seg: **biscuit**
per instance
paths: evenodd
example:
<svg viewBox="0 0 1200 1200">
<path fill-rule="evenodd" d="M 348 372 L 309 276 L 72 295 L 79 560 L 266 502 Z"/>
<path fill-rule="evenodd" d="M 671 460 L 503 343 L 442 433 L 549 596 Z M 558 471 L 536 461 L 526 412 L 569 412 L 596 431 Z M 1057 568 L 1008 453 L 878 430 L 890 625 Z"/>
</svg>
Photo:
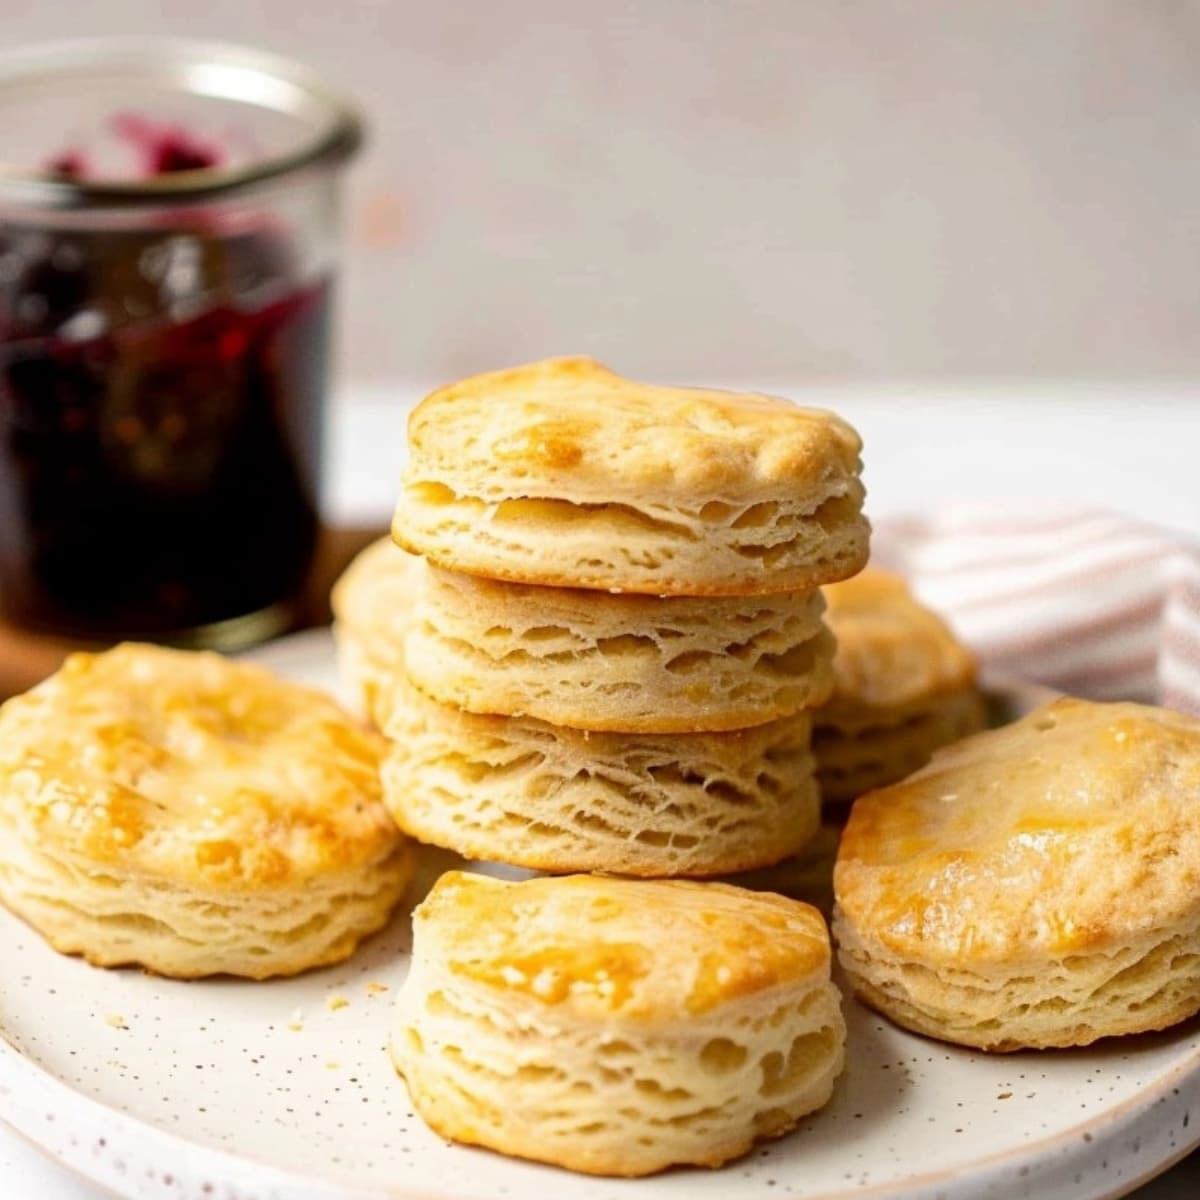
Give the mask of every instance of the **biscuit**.
<svg viewBox="0 0 1200 1200">
<path fill-rule="evenodd" d="M 259 978 L 290 974 L 347 958 L 360 939 L 382 926 L 405 889 L 410 872 L 410 850 L 381 803 L 378 770 L 384 744 L 319 693 L 278 680 L 262 669 L 213 655 L 126 644 L 102 654 L 73 654 L 53 677 L 0 708 L 0 899 L 63 953 L 78 954 L 99 966 L 138 964 L 163 975 L 186 978 L 223 973 Z"/>
<path fill-rule="evenodd" d="M 384 799 L 400 827 L 421 840 L 475 858 L 554 872 L 594 870 L 642 876 L 710 875 L 768 865 L 799 851 L 818 829 L 819 804 L 809 747 L 809 721 L 804 713 L 743 731 L 679 735 L 588 733 L 529 719 L 469 714 L 413 694 L 397 706 L 386 734 L 394 741 L 383 768 Z"/>
<path fill-rule="evenodd" d="M 849 723 L 840 727 L 824 723 L 821 712 L 814 713 L 813 753 L 817 763 L 817 776 L 823 800 L 833 805 L 844 804 L 867 791 L 880 788 L 902 779 L 929 762 L 936 750 L 982 729 L 986 722 L 986 710 L 982 696 L 973 688 L 915 705 L 905 716 L 902 710 L 894 710 L 885 718 L 879 716 L 877 724 L 855 728 Z"/>
<path fill-rule="evenodd" d="M 860 438 L 845 422 L 825 411 L 801 408 L 775 397 L 652 385 L 628 381 L 588 358 L 558 358 L 471 378 L 432 393 L 409 418 L 409 460 L 391 532 L 398 544 L 447 568 L 515 582 L 662 595 L 741 595 L 804 590 L 852 575 L 866 562 L 869 528 L 861 512 Z"/>
<path fill-rule="evenodd" d="M 903 782 L 858 798 L 842 837 L 834 877 L 836 903 L 834 926 L 842 963 L 859 997 L 903 1026 L 944 1040 L 991 1050 L 1082 1045 L 1107 1036 L 1162 1029 L 1200 1010 L 1200 720 L 1135 704 L 1100 704 L 1061 698 L 1012 725 L 969 738 L 937 753 L 930 765 Z"/>
<path fill-rule="evenodd" d="M 414 593 L 425 570 L 422 560 L 399 549 L 387 536 L 364 548 L 333 586 L 331 594 L 339 679 L 356 712 L 382 729 L 390 716 L 396 682 L 404 671 L 404 640 L 411 615 Z"/>
<path fill-rule="evenodd" d="M 736 729 L 770 721 L 821 702 L 832 692 L 834 640 L 821 621 L 823 603 L 819 591 L 755 597 L 649 597 L 503 583 L 430 567 L 404 645 L 409 680 L 432 698 L 474 712 L 533 717 L 555 724 L 596 731 L 681 732 Z"/>
<path fill-rule="evenodd" d="M 828 917 L 833 909 L 833 872 L 842 826 L 833 822 L 823 821 L 811 839 L 798 853 L 771 866 L 730 875 L 722 881 L 751 890 L 773 892 L 806 902 Z"/>
<path fill-rule="evenodd" d="M 814 713 L 813 747 L 823 799 L 837 803 L 900 779 L 927 763 L 935 749 L 983 728 L 986 715 L 983 699 L 976 686 L 976 660 L 940 618 L 917 600 L 901 578 L 870 567 L 855 578 L 825 588 L 828 624 L 837 638 L 834 695 Z"/>
<path fill-rule="evenodd" d="M 806 904 L 717 884 L 619 880 L 579 876 L 512 883 L 453 872 L 443 876 L 414 915 L 413 966 L 399 994 L 391 1052 L 419 1114 L 440 1136 L 593 1174 L 640 1177 L 679 1163 L 716 1166 L 747 1152 L 758 1138 L 781 1135 L 828 1100 L 843 1063 L 844 1027 L 823 918 Z"/>
</svg>

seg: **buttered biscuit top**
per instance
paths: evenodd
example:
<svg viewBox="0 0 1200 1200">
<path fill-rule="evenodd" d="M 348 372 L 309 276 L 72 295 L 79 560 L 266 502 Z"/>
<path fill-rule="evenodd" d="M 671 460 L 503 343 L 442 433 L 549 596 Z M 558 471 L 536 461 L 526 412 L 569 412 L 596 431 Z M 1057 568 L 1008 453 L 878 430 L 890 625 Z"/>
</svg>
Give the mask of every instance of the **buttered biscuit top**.
<svg viewBox="0 0 1200 1200">
<path fill-rule="evenodd" d="M 699 495 L 750 498 L 767 489 L 815 487 L 833 477 L 857 474 L 861 441 L 850 426 L 830 412 L 799 407 L 782 398 L 705 389 L 662 386 L 628 380 L 588 358 L 563 358 L 474 377 L 432 393 L 414 412 L 409 423 L 412 480 L 429 473 L 448 486 L 491 500 L 527 490 L 530 495 L 568 494 L 574 499 L 599 503 L 649 497 L 661 503 L 692 504 Z"/>
<path fill-rule="evenodd" d="M 844 922 L 896 953 L 949 966 L 1020 963 L 1100 951 L 1176 929 L 1194 931 L 1200 922 L 1200 721 L 1179 714 L 1132 704 L 1098 704 L 1062 698 L 1010 726 L 973 737 L 939 752 L 931 764 L 905 781 L 858 799 L 841 842 L 834 882 Z"/>
<path fill-rule="evenodd" d="M 357 725 L 321 694 L 276 679 L 262 669 L 208 655 L 126 644 L 102 655 L 74 654 L 54 677 L 0 709 L 0 801 L 9 825 L 47 850 L 92 865 L 119 864 L 122 872 L 220 890 L 249 891 L 299 883 L 322 873 L 351 869 L 386 857 L 400 838 L 380 801 L 378 772 L 383 740 Z"/>
<path fill-rule="evenodd" d="M 442 961 L 451 974 L 526 1001 L 594 1018 L 610 1015 L 641 1024 L 676 1023 L 682 1014 L 698 1015 L 772 989 L 828 977 L 829 937 L 818 911 L 770 893 L 750 893 L 724 885 L 677 881 L 614 881 L 586 875 L 531 880 L 515 885 L 481 876 L 453 873 L 443 878 L 417 913 L 421 928 L 436 931 Z"/>
</svg>

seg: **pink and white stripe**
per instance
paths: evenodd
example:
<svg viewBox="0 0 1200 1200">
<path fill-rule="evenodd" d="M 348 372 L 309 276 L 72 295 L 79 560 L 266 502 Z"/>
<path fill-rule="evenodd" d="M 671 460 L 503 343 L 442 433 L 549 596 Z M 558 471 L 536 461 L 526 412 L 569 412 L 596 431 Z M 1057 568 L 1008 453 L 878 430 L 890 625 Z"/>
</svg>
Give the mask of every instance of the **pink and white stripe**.
<svg viewBox="0 0 1200 1200">
<path fill-rule="evenodd" d="M 876 522 L 873 560 L 905 575 L 923 600 L 945 616 L 988 668 L 1044 683 L 1061 691 L 1101 699 L 1136 699 L 1200 715 L 1200 538 L 1170 531 L 1103 509 L 962 504 L 935 515 L 897 517 Z"/>
</svg>

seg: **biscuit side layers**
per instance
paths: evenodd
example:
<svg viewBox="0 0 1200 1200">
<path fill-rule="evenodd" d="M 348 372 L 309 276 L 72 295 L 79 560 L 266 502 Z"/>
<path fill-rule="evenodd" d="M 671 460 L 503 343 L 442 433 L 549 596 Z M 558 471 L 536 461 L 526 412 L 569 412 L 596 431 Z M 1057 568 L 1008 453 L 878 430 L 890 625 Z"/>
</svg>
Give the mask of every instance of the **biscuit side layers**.
<svg viewBox="0 0 1200 1200">
<path fill-rule="evenodd" d="M 553 872 L 591 870 L 642 876 L 705 876 L 769 865 L 797 852 L 814 835 L 819 823 L 819 799 L 813 774 L 808 716 L 801 714 L 747 730 L 689 735 L 588 733 L 533 720 L 471 714 L 410 694 L 397 703 L 388 731 L 393 745 L 383 767 L 384 798 L 401 829 L 422 841 L 452 849 L 466 856 Z"/>
<path fill-rule="evenodd" d="M 410 682 L 435 699 L 474 712 L 531 717 L 578 729 L 660 733 L 736 729 L 764 723 L 820 703 L 832 692 L 834 642 L 821 620 L 823 601 L 818 591 L 751 598 L 645 597 L 507 584 L 432 568 L 427 569 L 403 650 Z"/>
</svg>

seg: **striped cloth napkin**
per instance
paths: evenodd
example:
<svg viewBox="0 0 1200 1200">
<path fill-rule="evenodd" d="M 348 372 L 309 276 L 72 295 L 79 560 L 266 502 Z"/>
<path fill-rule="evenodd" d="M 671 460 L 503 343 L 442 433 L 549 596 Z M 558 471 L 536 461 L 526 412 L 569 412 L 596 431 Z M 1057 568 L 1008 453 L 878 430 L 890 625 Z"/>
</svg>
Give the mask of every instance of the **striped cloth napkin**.
<svg viewBox="0 0 1200 1200">
<path fill-rule="evenodd" d="M 894 517 L 875 522 L 872 560 L 907 577 L 918 596 L 946 617 L 977 654 L 986 669 L 1039 682 L 1064 692 L 1099 699 L 1134 699 L 1200 715 L 1200 540 L 1103 509 L 971 504 L 952 507 L 936 515 Z"/>
</svg>

